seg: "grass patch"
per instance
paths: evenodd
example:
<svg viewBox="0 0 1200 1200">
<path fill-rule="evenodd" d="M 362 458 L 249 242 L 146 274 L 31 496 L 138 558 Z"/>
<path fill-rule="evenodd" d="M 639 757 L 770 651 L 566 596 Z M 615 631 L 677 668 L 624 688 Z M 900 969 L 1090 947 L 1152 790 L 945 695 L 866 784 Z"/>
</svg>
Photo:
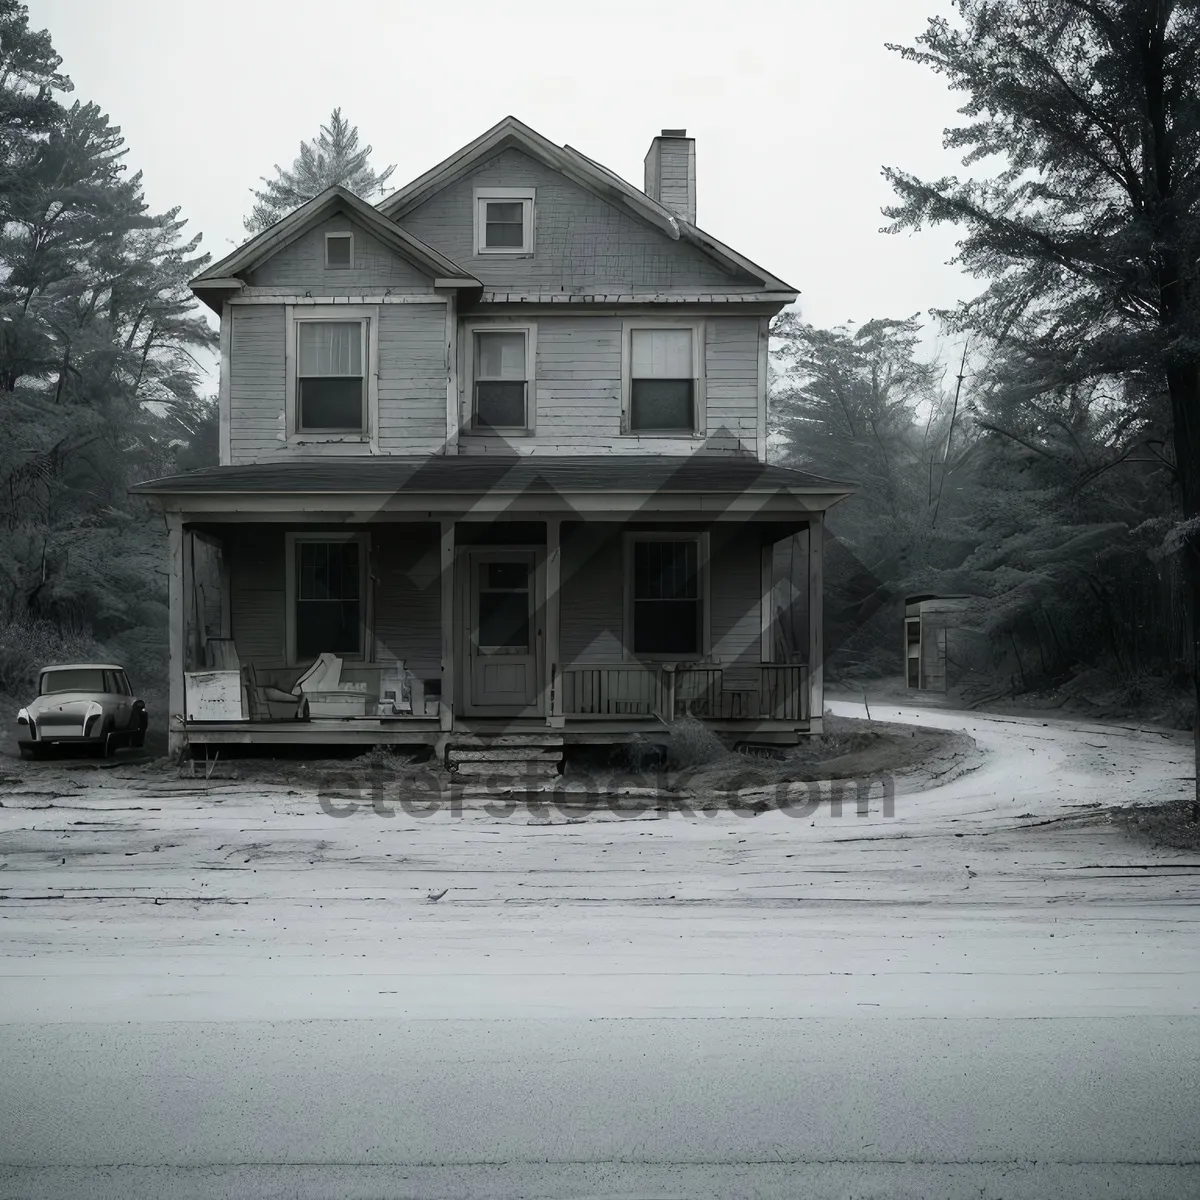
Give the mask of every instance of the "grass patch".
<svg viewBox="0 0 1200 1200">
<path fill-rule="evenodd" d="M 1130 835 L 1161 847 L 1188 850 L 1200 850 L 1200 805 L 1192 798 L 1174 800 L 1161 806 L 1114 809 L 1111 814 L 1112 821 Z"/>
</svg>

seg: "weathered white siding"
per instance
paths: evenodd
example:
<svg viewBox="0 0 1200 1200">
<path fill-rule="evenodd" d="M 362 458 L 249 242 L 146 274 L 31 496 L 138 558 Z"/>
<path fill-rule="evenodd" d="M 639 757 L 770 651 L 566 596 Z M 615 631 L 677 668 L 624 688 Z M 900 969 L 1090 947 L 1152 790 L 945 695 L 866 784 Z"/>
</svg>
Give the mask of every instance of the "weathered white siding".
<svg viewBox="0 0 1200 1200">
<path fill-rule="evenodd" d="M 445 304 L 439 302 L 378 305 L 378 327 L 372 332 L 378 343 L 377 443 L 380 453 L 423 454 L 440 452 L 446 441 L 446 392 L 448 372 L 448 345 Z M 233 304 L 230 359 L 230 447 L 232 463 L 254 462 L 282 455 L 335 455 L 348 453 L 344 443 L 335 439 L 288 445 L 286 422 L 286 308 L 281 304 Z M 347 305 L 347 316 L 353 316 L 354 306 Z"/>
<path fill-rule="evenodd" d="M 378 446 L 381 453 L 412 454 L 440 453 L 444 447 L 447 434 L 447 407 L 448 347 L 446 307 L 442 304 L 380 305 L 378 371 Z"/>
<path fill-rule="evenodd" d="M 259 461 L 284 445 L 285 344 L 285 311 L 282 305 L 233 306 L 230 361 L 230 450 L 232 463 Z"/>
<path fill-rule="evenodd" d="M 286 663 L 285 634 L 285 542 L 282 528 L 247 526 L 229 529 L 225 534 L 224 547 L 229 559 L 232 634 L 239 657 L 243 663 L 252 662 L 257 667 L 281 667 Z"/>
<path fill-rule="evenodd" d="M 622 540 L 619 527 L 613 525 L 577 524 L 564 531 L 561 558 L 560 644 L 562 664 L 619 663 L 623 657 L 623 587 Z"/>
<path fill-rule="evenodd" d="M 753 525 L 728 529 L 716 528 L 710 535 L 710 632 L 713 659 L 724 664 L 723 683 L 724 688 L 753 687 L 758 685 L 758 665 L 761 660 L 761 595 L 762 577 L 760 539 Z"/>
<path fill-rule="evenodd" d="M 397 254 L 347 217 L 339 214 L 308 230 L 294 241 L 276 253 L 247 276 L 247 281 L 253 288 L 301 294 L 310 290 L 314 296 L 361 294 L 390 288 L 394 292 L 419 292 L 432 290 L 432 279 L 419 268 Z M 353 232 L 354 268 L 325 268 L 325 232 Z"/>
<path fill-rule="evenodd" d="M 505 149 L 400 218 L 401 226 L 455 261 L 487 285 L 555 291 L 609 292 L 664 291 L 710 287 L 727 292 L 755 286 L 754 281 L 732 275 L 693 246 L 673 240 L 660 230 L 581 187 L 515 148 Z M 473 199 L 475 187 L 536 187 L 534 251 L 529 258 L 475 254 Z"/>
<path fill-rule="evenodd" d="M 375 612 L 374 632 L 377 658 L 398 658 L 419 678 L 440 676 L 441 647 L 440 628 L 440 528 L 436 525 L 402 525 L 377 525 L 371 528 L 371 558 Z"/>
<path fill-rule="evenodd" d="M 706 432 L 703 437 L 673 437 L 627 434 L 621 432 L 622 320 L 619 316 L 576 316 L 529 318 L 537 327 L 537 350 L 534 383 L 535 434 L 502 439 L 467 433 L 460 439 L 460 453 L 513 452 L 547 454 L 627 453 L 632 454 L 757 453 L 758 429 L 759 317 L 705 316 Z M 469 412 L 468 397 L 462 392 L 459 405 L 464 422 Z M 472 353 L 469 339 L 464 339 L 464 354 Z"/>
<path fill-rule="evenodd" d="M 754 453 L 757 447 L 758 425 L 758 366 L 759 322 L 757 318 L 718 317 L 706 319 L 706 345 L 705 349 L 707 433 L 713 448 L 735 447 L 740 443 Z"/>
</svg>

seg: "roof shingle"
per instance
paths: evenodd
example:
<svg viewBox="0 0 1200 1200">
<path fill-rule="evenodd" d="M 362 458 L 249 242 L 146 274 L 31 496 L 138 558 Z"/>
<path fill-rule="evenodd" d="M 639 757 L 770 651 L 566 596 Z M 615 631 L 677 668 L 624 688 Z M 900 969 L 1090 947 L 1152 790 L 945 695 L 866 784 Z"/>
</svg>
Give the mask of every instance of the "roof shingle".
<svg viewBox="0 0 1200 1200">
<path fill-rule="evenodd" d="M 788 491 L 850 494 L 853 485 L 742 457 L 707 455 L 675 456 L 610 455 L 564 456 L 516 455 L 438 455 L 427 457 L 325 457 L 207 468 L 136 484 L 130 491 L 146 494 L 294 494 L 333 493 L 370 495 L 440 493 L 706 493 L 738 494 Z"/>
</svg>

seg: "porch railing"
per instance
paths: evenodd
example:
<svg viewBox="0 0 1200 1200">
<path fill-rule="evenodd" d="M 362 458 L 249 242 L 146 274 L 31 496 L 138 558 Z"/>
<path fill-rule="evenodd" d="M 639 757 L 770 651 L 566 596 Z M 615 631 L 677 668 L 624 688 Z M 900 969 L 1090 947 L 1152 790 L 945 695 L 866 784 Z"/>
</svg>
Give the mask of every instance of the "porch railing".
<svg viewBox="0 0 1200 1200">
<path fill-rule="evenodd" d="M 763 664 L 758 667 L 758 686 L 727 686 L 723 667 L 702 665 L 673 668 L 651 664 L 625 663 L 565 667 L 561 672 L 561 711 L 565 717 L 613 718 L 657 716 L 664 721 L 690 715 L 702 719 L 768 719 L 798 721 L 809 717 L 808 668 L 799 664 Z"/>
<path fill-rule="evenodd" d="M 807 720 L 810 716 L 809 675 L 807 666 L 799 664 L 765 664 L 760 667 L 760 685 L 759 698 L 760 716 L 782 720 Z"/>
<path fill-rule="evenodd" d="M 562 708 L 564 715 L 601 717 L 650 716 L 661 711 L 661 683 L 659 670 L 640 664 L 622 664 L 609 666 L 568 667 L 561 672 Z"/>
</svg>

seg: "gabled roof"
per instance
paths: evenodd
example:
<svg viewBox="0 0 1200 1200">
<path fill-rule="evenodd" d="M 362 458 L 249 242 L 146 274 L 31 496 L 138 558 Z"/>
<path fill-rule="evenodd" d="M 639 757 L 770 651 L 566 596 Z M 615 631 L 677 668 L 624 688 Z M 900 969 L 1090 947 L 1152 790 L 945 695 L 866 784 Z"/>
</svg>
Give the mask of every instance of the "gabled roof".
<svg viewBox="0 0 1200 1200">
<path fill-rule="evenodd" d="M 191 281 L 190 287 L 200 298 L 211 304 L 213 294 L 228 294 L 244 286 L 238 276 L 253 269 L 294 241 L 309 229 L 336 212 L 344 213 L 390 248 L 429 274 L 437 287 L 479 288 L 481 284 L 458 264 L 382 215 L 379 210 L 340 186 L 332 186 L 245 243 L 231 254 L 211 266 Z M 219 299 L 213 307 L 220 308 Z"/>
<path fill-rule="evenodd" d="M 557 145 L 513 116 L 508 116 L 474 140 L 378 204 L 379 212 L 395 221 L 467 172 L 475 165 L 512 146 L 582 186 L 654 225 L 667 237 L 691 243 L 727 269 L 745 273 L 761 281 L 766 290 L 797 295 L 798 290 L 704 232 L 604 166 L 571 147 Z"/>
</svg>

